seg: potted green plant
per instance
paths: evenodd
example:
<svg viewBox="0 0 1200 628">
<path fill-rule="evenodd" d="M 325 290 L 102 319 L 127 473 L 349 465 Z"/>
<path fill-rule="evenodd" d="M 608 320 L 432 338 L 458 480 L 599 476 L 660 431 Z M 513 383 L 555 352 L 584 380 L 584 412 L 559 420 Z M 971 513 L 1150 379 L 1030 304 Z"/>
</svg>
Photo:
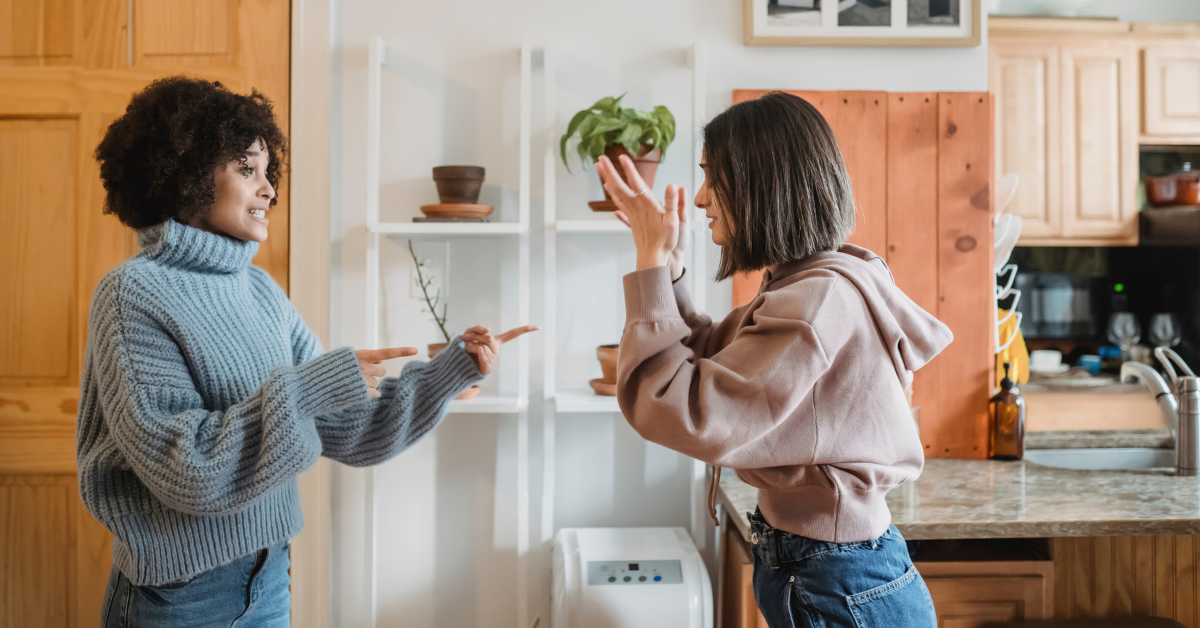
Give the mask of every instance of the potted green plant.
<svg viewBox="0 0 1200 628">
<path fill-rule="evenodd" d="M 433 283 L 433 278 L 426 278 L 422 272 L 424 264 L 417 256 L 413 248 L 412 241 L 408 240 L 408 246 L 417 274 L 417 283 L 421 290 L 425 306 L 421 311 L 430 313 L 443 336 L 444 342 L 428 344 L 427 349 L 428 356 L 431 360 L 439 353 L 447 347 L 451 337 L 446 328 L 448 304 L 441 301 L 441 292 L 439 288 L 432 297 L 429 293 Z M 479 386 L 473 386 L 456 397 L 458 399 L 469 399 L 478 395 L 481 389 Z M 439 303 L 442 307 L 440 317 L 437 310 Z"/>
<path fill-rule="evenodd" d="M 598 160 L 601 155 L 607 155 L 614 164 L 623 180 L 626 176 L 618 161 L 619 155 L 626 154 L 632 158 L 637 171 L 647 185 L 652 187 L 657 167 L 675 136 L 675 118 L 665 106 L 657 106 L 650 112 L 620 107 L 624 94 L 618 97 L 606 97 L 574 115 L 560 141 L 560 152 L 564 165 L 570 170 L 567 155 L 567 147 L 570 140 L 577 137 L 575 149 L 585 167 Z M 604 201 L 589 202 L 589 206 L 596 211 L 613 211 L 617 208 L 606 191 Z"/>
</svg>

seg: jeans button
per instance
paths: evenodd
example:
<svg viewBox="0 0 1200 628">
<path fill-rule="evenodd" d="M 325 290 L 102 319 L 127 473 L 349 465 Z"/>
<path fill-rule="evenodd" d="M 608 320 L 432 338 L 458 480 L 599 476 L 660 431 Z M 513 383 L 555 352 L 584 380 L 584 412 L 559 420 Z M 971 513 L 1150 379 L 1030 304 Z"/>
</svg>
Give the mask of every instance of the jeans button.
<svg viewBox="0 0 1200 628">
<path fill-rule="evenodd" d="M 758 536 L 757 532 L 752 532 L 750 539 L 750 543 L 755 546 L 758 542 Z"/>
</svg>

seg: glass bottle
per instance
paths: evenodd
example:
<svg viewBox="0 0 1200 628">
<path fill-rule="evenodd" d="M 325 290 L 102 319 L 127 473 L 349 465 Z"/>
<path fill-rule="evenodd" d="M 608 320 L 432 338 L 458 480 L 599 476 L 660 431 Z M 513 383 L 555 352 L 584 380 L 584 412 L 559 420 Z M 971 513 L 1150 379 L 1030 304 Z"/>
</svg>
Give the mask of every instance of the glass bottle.
<svg viewBox="0 0 1200 628">
<path fill-rule="evenodd" d="M 988 456 L 993 459 L 1008 460 L 1017 460 L 1023 458 L 1024 446 L 1025 401 L 1020 395 L 1013 391 L 1014 383 L 1010 378 L 1011 363 L 1004 363 L 1005 375 L 1001 382 L 1001 390 L 989 400 L 989 418 L 990 422 Z"/>
</svg>

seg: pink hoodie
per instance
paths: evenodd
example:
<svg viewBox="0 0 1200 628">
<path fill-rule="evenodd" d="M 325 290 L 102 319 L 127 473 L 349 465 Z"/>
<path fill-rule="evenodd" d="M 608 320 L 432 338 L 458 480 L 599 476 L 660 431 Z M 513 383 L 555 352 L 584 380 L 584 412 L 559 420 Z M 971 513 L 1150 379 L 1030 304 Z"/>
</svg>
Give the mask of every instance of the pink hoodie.
<svg viewBox="0 0 1200 628">
<path fill-rule="evenodd" d="M 709 463 L 735 469 L 740 478 L 759 489 L 758 506 L 772 527 L 828 542 L 861 542 L 880 536 L 892 521 L 884 497 L 889 490 L 918 476 L 923 466 L 923 452 L 904 393 L 913 375 L 953 340 L 949 329 L 898 290 L 883 259 L 865 249 L 848 244 L 838 251 L 821 253 L 768 270 L 755 300 L 732 311 L 719 325 L 695 309 L 681 281 L 672 286 L 666 266 L 635 272 L 624 277 L 627 318 L 618 357 L 618 401 L 626 419 L 644 438 Z"/>
</svg>

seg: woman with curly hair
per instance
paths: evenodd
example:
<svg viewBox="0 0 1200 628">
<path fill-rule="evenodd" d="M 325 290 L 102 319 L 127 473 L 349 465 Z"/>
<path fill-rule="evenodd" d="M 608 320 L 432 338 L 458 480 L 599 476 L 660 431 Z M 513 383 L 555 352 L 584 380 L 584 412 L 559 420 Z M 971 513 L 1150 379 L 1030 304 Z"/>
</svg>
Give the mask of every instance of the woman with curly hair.
<svg viewBox="0 0 1200 628">
<path fill-rule="evenodd" d="M 105 599 L 103 627 L 287 626 L 289 622 L 288 541 L 304 527 L 296 477 L 323 455 L 353 466 L 376 465 L 400 453 L 440 423 L 450 399 L 492 371 L 501 344 L 536 328 L 529 325 L 497 336 L 480 326 L 467 330 L 432 361 L 408 363 L 398 378 L 384 378 L 383 360 L 416 354 L 413 348 L 324 351 L 270 275 L 250 263 L 267 230 L 287 147 L 268 100 L 260 94 L 239 95 L 209 81 L 177 77 L 157 81 L 133 98 L 124 115 L 111 125 L 96 152 L 106 193 L 106 211 L 138 231 L 139 252 L 108 273 L 94 290 L 78 413 L 77 454 L 81 495 L 90 512 L 114 535 L 113 566 Z"/>
</svg>

